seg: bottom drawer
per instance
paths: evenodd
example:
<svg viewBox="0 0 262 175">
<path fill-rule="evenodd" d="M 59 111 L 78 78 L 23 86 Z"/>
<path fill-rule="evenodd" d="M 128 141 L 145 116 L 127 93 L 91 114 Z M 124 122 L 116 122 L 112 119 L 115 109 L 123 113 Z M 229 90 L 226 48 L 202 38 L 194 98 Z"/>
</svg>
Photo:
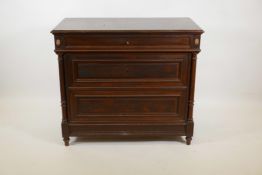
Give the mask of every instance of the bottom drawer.
<svg viewBox="0 0 262 175">
<path fill-rule="evenodd" d="M 181 136 L 185 135 L 185 126 L 187 125 L 182 124 L 172 125 L 158 125 L 160 124 L 154 125 L 147 125 L 143 124 L 137 125 L 103 125 L 95 124 L 91 125 L 87 124 L 83 125 L 84 124 L 69 124 L 70 137 L 71 136 L 81 136 L 85 137 L 104 138 L 137 138 L 156 137 Z"/>
<path fill-rule="evenodd" d="M 187 110 L 186 99 L 186 89 L 162 90 L 143 90 L 139 89 L 125 90 L 93 90 L 71 89 L 69 91 L 69 122 L 91 123 L 104 124 L 118 124 L 141 123 L 173 123 L 184 122 Z"/>
</svg>

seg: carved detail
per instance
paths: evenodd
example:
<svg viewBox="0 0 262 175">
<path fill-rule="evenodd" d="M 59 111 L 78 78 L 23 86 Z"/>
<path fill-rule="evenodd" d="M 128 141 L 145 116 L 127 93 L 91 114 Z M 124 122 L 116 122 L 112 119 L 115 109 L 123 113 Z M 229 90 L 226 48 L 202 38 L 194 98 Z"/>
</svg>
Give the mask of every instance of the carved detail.
<svg viewBox="0 0 262 175">
<path fill-rule="evenodd" d="M 188 113 L 188 121 L 192 121 L 193 115 L 194 98 L 195 81 L 196 64 L 197 57 L 197 53 L 193 52 L 195 53 L 192 53 L 191 71 L 190 86 L 189 97 L 188 106 L 189 104 Z"/>
<path fill-rule="evenodd" d="M 58 61 L 61 62 L 62 60 L 62 54 L 60 53 L 58 53 Z"/>
<path fill-rule="evenodd" d="M 197 53 L 193 52 L 192 55 L 192 60 L 196 61 L 197 59 Z"/>
<path fill-rule="evenodd" d="M 60 39 L 56 39 L 56 43 L 55 41 L 56 45 L 56 46 L 60 46 L 61 44 L 61 40 Z"/>
<path fill-rule="evenodd" d="M 197 53 L 193 52 L 192 55 L 191 66 L 190 83 L 189 87 L 190 87 L 189 93 L 188 108 L 188 113 L 186 129 L 186 141 L 187 145 L 190 145 L 192 139 L 193 133 L 194 122 L 193 121 L 193 115 L 194 97 L 195 81 L 196 65 Z"/>
<path fill-rule="evenodd" d="M 58 53 L 58 59 L 59 67 L 60 83 L 61 95 L 61 99 L 62 115 L 62 121 L 66 122 L 67 120 L 67 112 L 66 108 L 67 108 L 66 100 L 65 85 L 64 74 L 63 59 L 63 55 L 62 53 Z"/>
<path fill-rule="evenodd" d="M 195 45 L 199 45 L 199 41 L 200 42 L 198 38 L 196 38 L 195 41 Z"/>
</svg>

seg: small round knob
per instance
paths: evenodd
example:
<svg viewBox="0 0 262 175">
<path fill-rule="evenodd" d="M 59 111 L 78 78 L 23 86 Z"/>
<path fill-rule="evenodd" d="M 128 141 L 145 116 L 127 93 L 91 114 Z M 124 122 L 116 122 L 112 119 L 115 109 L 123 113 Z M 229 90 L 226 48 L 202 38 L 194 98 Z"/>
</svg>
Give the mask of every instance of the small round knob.
<svg viewBox="0 0 262 175">
<path fill-rule="evenodd" d="M 130 45 L 130 42 L 128 41 L 126 41 L 126 45 Z"/>
</svg>

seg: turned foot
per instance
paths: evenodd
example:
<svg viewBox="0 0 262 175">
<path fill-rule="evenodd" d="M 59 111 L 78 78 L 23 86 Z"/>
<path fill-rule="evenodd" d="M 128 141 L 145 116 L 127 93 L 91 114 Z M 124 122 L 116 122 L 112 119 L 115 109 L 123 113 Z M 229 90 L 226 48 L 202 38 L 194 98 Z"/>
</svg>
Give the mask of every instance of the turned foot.
<svg viewBox="0 0 262 175">
<path fill-rule="evenodd" d="M 63 141 L 64 141 L 65 146 L 69 146 L 69 139 L 70 141 L 69 137 L 64 137 Z"/>
<path fill-rule="evenodd" d="M 192 137 L 186 137 L 186 144 L 189 145 L 191 144 Z"/>
</svg>

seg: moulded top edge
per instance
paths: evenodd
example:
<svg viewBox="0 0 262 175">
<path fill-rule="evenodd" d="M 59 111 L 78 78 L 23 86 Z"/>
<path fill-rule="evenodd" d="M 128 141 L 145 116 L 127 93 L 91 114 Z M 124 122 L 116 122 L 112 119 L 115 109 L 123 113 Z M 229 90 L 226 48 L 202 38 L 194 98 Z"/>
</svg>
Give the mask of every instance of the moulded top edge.
<svg viewBox="0 0 262 175">
<path fill-rule="evenodd" d="M 172 33 L 196 33 L 201 34 L 204 32 L 194 21 L 189 18 L 66 18 L 60 22 L 60 23 L 50 32 L 54 34 L 63 33 L 119 33 L 131 33 L 129 32 L 138 33 L 151 33 L 156 32 L 167 33 L 165 32 Z"/>
</svg>

